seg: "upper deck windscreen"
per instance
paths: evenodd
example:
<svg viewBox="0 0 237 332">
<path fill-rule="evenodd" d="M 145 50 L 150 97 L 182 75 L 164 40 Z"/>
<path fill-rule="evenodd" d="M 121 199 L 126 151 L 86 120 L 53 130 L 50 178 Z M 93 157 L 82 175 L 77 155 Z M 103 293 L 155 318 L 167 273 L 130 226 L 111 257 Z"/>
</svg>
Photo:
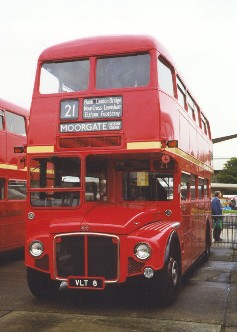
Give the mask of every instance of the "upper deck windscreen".
<svg viewBox="0 0 237 332">
<path fill-rule="evenodd" d="M 40 92 L 44 94 L 59 93 L 71 92 L 87 90 L 89 81 L 89 59 L 83 60 L 60 62 L 44 63 L 41 69 L 40 84 Z"/>
<path fill-rule="evenodd" d="M 97 63 L 96 74 L 96 89 L 110 89 L 119 88 L 136 87 L 147 86 L 150 80 L 150 54 L 138 54 L 140 55 L 135 55 L 115 57 L 106 58 L 98 59 Z"/>
<path fill-rule="evenodd" d="M 107 89 L 126 88 L 148 86 L 150 79 L 150 54 L 138 54 L 136 55 L 127 55 L 114 57 L 98 58 L 96 64 L 96 89 Z M 45 94 L 76 92 L 88 90 L 89 82 L 90 62 L 88 58 L 84 60 L 80 60 L 60 62 L 56 62 L 44 63 L 41 68 L 40 79 L 40 93 Z"/>
</svg>

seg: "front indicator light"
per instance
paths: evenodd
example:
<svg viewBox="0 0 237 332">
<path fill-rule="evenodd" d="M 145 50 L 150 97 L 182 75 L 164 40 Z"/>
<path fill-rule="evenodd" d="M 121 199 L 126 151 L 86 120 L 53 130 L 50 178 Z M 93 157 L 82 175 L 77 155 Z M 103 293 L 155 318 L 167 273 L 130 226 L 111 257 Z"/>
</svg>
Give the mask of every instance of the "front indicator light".
<svg viewBox="0 0 237 332">
<path fill-rule="evenodd" d="M 144 260 L 150 257 L 151 253 L 151 249 L 149 245 L 145 243 L 141 243 L 137 244 L 134 250 L 134 252 L 135 256 L 139 259 Z"/>
<path fill-rule="evenodd" d="M 30 253 L 33 257 L 37 257 L 41 255 L 44 251 L 43 243 L 40 241 L 34 241 L 30 243 L 29 249 Z"/>
<path fill-rule="evenodd" d="M 148 279 L 152 278 L 154 275 L 154 270 L 152 268 L 148 267 L 144 269 L 144 276 Z"/>
</svg>

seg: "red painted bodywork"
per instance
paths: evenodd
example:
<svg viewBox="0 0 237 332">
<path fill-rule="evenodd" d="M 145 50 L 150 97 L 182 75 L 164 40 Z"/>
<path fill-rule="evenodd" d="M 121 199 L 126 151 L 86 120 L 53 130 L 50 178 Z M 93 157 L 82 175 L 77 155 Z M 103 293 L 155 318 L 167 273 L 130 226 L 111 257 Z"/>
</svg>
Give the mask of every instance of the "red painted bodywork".
<svg viewBox="0 0 237 332">
<path fill-rule="evenodd" d="M 25 117 L 25 126 L 28 127 L 29 111 L 23 108 L 2 99 L 0 99 L 0 108 L 3 112 L 3 127 L 0 131 L 0 179 L 5 180 L 5 197 L 0 199 L 0 253 L 24 247 L 25 239 L 25 220 L 26 200 L 9 200 L 7 194 L 7 185 L 9 180 L 26 180 L 25 158 L 25 154 L 20 154 L 14 153 L 14 147 L 26 145 L 26 136 L 17 135 L 7 130 L 6 125 L 5 111 L 7 111 Z"/>
<path fill-rule="evenodd" d="M 198 123 L 193 124 L 186 111 L 179 104 L 176 98 L 168 96 L 164 91 L 158 89 L 157 72 L 157 59 L 160 54 L 172 65 L 173 61 L 162 45 L 150 37 L 134 36 L 88 38 L 69 42 L 51 47 L 44 51 L 39 58 L 33 95 L 27 148 L 29 149 L 28 157 L 28 166 L 33 158 L 55 155 L 60 156 L 80 156 L 82 160 L 82 178 L 85 177 L 85 158 L 90 155 L 96 156 L 100 155 L 110 160 L 115 160 L 119 158 L 147 158 L 154 161 L 159 154 L 166 152 L 175 162 L 174 170 L 174 199 L 170 202 L 124 202 L 121 197 L 122 193 L 121 184 L 123 175 L 109 167 L 108 202 L 86 202 L 84 198 L 85 186 L 82 182 L 81 191 L 81 202 L 79 207 L 71 208 L 47 208 L 31 206 L 29 196 L 27 212 L 33 212 L 35 216 L 33 220 L 27 220 L 26 266 L 51 274 L 52 280 L 57 278 L 55 263 L 55 244 L 54 238 L 62 234 L 102 234 L 113 235 L 119 239 L 119 276 L 117 282 L 124 282 L 128 276 L 128 258 L 132 257 L 135 261 L 139 261 L 134 255 L 134 247 L 139 242 L 146 242 L 151 246 L 152 254 L 139 272 L 130 275 L 136 275 L 143 274 L 143 268 L 147 266 L 151 267 L 156 271 L 162 269 L 164 265 L 164 256 L 169 237 L 173 232 L 177 232 L 179 238 L 182 257 L 182 272 L 186 271 L 205 250 L 205 235 L 206 223 L 209 222 L 210 197 L 200 200 L 195 200 L 182 203 L 180 198 L 179 189 L 181 170 L 192 173 L 210 179 L 211 173 L 211 159 L 212 147 L 210 133 L 205 138 Z M 79 100 L 79 118 L 75 121 L 84 122 L 91 122 L 82 118 L 82 110 L 83 99 L 104 96 L 123 96 L 122 130 L 110 132 L 76 133 L 59 133 L 59 112 L 60 102 L 65 99 L 75 98 Z M 148 52 L 151 58 L 150 84 L 145 87 L 107 90 L 96 90 L 94 80 L 96 61 L 96 57 L 139 53 Z M 72 92 L 44 95 L 39 93 L 39 81 L 41 65 L 46 62 L 77 59 L 90 58 L 91 63 L 89 88 L 82 92 Z M 121 145 L 113 147 L 93 147 L 63 148 L 59 146 L 60 138 L 100 137 L 102 135 L 116 135 L 121 137 Z M 127 143 L 171 141 L 178 140 L 179 154 L 171 149 L 163 149 L 156 147 L 128 149 Z M 32 240 L 40 240 L 44 245 L 44 254 L 38 260 L 47 256 L 48 264 L 45 269 L 36 264 L 37 260 L 29 254 L 28 247 Z M 48 146 L 53 147 L 54 152 L 31 152 L 30 148 Z M 172 210 L 172 214 L 167 216 L 165 210 Z"/>
</svg>

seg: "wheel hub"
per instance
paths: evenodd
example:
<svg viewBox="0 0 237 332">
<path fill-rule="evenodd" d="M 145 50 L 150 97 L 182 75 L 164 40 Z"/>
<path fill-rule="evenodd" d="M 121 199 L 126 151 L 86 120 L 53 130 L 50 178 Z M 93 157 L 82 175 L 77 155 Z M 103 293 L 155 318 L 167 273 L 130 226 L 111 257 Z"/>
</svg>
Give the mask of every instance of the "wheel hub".
<svg viewBox="0 0 237 332">
<path fill-rule="evenodd" d="M 176 286 L 178 281 L 178 266 L 177 261 L 171 258 L 170 261 L 170 269 L 172 282 L 174 286 Z"/>
</svg>

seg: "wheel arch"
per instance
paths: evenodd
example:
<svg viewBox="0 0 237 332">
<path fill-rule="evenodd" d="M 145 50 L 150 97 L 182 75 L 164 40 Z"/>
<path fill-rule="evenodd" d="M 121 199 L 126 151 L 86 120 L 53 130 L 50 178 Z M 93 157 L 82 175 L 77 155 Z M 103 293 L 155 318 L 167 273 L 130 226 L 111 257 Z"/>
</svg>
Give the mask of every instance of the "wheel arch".
<svg viewBox="0 0 237 332">
<path fill-rule="evenodd" d="M 181 261 L 181 249 L 179 237 L 176 231 L 174 230 L 173 230 L 170 235 L 167 242 L 164 259 L 164 265 L 168 263 L 169 254 L 171 249 L 171 248 L 177 250 L 177 254 L 180 261 L 180 265 L 182 266 Z"/>
</svg>

